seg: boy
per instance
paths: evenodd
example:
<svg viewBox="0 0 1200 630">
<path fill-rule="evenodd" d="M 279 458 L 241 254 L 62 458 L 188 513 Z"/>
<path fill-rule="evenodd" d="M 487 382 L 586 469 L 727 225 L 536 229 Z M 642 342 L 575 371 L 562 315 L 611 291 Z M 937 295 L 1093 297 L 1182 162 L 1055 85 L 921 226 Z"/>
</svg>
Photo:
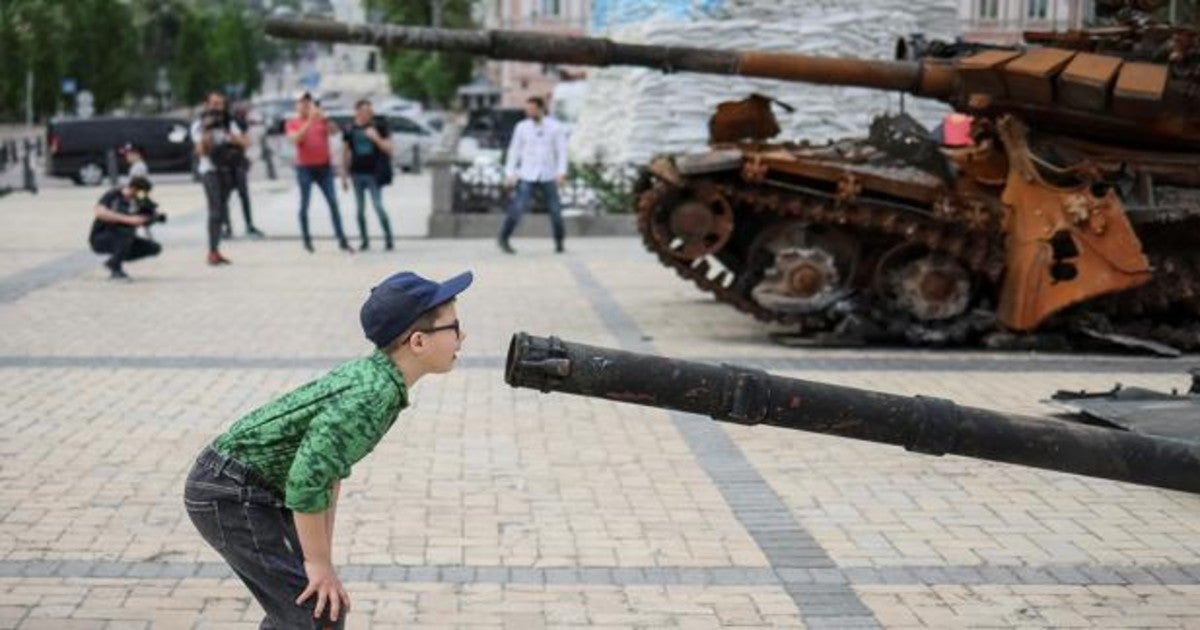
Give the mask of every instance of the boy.
<svg viewBox="0 0 1200 630">
<path fill-rule="evenodd" d="M 425 374 L 450 372 L 464 337 L 457 318 L 455 299 L 474 279 L 470 271 L 438 284 L 407 271 L 393 275 L 373 289 L 359 313 L 364 334 L 378 349 L 368 357 L 343 364 L 326 375 L 244 416 L 201 452 L 187 480 L 184 496 L 187 513 L 203 537 L 229 564 L 268 613 L 260 628 L 341 628 L 350 601 L 331 563 L 331 543 L 341 479 L 349 477 L 351 466 L 372 450 L 408 403 L 408 390 Z"/>
</svg>

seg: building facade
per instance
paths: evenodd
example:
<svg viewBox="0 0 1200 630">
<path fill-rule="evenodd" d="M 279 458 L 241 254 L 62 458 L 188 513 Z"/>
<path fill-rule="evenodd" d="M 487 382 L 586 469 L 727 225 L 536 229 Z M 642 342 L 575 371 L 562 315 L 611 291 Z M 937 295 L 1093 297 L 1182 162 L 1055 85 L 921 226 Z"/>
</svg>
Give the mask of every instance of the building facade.
<svg viewBox="0 0 1200 630">
<path fill-rule="evenodd" d="M 1084 28 L 1097 22 L 1097 9 L 1095 0 L 959 0 L 959 18 L 964 39 L 971 41 L 1000 44 L 1013 44 L 1022 41 L 1021 32 L 1035 30 L 1067 30 Z M 1197 0 L 1168 0 L 1152 12 L 1155 19 L 1178 24 L 1197 24 Z"/>
<path fill-rule="evenodd" d="M 481 3 L 483 13 L 480 20 L 484 28 L 534 31 L 573 35 L 585 35 L 591 14 L 591 0 L 486 0 Z M 490 84 L 500 89 L 500 107 L 519 107 L 531 96 L 547 98 L 560 80 L 586 77 L 587 68 L 534 63 L 490 61 L 485 64 L 485 77 Z"/>
</svg>

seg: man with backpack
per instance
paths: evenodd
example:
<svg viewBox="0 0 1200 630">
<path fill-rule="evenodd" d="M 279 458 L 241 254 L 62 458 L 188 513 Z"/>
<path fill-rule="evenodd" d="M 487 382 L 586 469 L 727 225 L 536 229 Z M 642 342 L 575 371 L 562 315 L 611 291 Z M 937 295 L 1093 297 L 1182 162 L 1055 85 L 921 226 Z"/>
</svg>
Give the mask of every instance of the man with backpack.
<svg viewBox="0 0 1200 630">
<path fill-rule="evenodd" d="M 343 155 L 343 190 L 353 184 L 357 210 L 357 219 L 361 241 L 359 250 L 367 250 L 369 245 L 364 198 L 365 193 L 369 193 L 384 236 L 386 250 L 393 250 L 394 244 L 390 223 L 382 202 L 381 187 L 390 184 L 392 180 L 392 155 L 394 148 L 386 122 L 375 118 L 371 101 L 361 100 L 356 103 L 354 121 L 344 130 Z"/>
</svg>

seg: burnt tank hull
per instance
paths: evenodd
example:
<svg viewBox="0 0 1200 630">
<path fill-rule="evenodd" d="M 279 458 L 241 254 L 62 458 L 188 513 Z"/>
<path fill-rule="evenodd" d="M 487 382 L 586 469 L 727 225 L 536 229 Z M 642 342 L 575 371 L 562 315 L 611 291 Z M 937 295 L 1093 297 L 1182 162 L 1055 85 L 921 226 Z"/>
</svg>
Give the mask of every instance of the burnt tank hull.
<svg viewBox="0 0 1200 630">
<path fill-rule="evenodd" d="M 863 342 L 890 341 L 1015 345 L 1065 333 L 1169 353 L 1200 348 L 1200 73 L 1200 39 L 1195 28 L 1160 24 L 1137 13 L 1141 3 L 1106 3 L 1126 6 L 1119 25 L 1099 30 L 1027 34 L 1028 45 L 1008 48 L 954 44 L 928 47 L 897 60 L 826 58 L 787 53 L 626 44 L 603 39 L 512 31 L 478 31 L 269 19 L 266 31 L 275 36 L 377 45 L 383 48 L 455 51 L 493 58 L 596 66 L 619 65 L 880 89 L 940 100 L 954 109 L 970 129 L 952 143 L 902 116 L 880 118 L 865 137 L 822 145 L 778 141 L 773 99 L 760 95 L 720 105 L 709 124 L 711 150 L 701 154 L 664 157 L 649 165 L 637 188 L 638 225 L 647 247 L 660 261 L 717 298 L 762 320 L 797 326 L 802 338 Z"/>
<path fill-rule="evenodd" d="M 912 121 L 900 116 L 877 119 L 871 137 L 817 146 L 759 141 L 721 144 L 706 153 L 661 158 L 651 165 L 637 187 L 637 222 L 645 244 L 663 264 L 719 300 L 764 321 L 797 326 L 812 342 L 829 343 L 1013 344 L 1036 335 L 1155 339 L 1159 351 L 1200 350 L 1200 191 L 1187 172 L 1200 173 L 1200 155 L 1144 151 L 1128 162 L 1131 152 L 1042 135 L 1010 119 L 999 121 L 993 138 L 971 147 L 942 147 Z M 1066 160 L 1097 170 L 1090 178 L 1077 175 Z M 1051 154 L 1064 166 L 1047 163 Z"/>
</svg>

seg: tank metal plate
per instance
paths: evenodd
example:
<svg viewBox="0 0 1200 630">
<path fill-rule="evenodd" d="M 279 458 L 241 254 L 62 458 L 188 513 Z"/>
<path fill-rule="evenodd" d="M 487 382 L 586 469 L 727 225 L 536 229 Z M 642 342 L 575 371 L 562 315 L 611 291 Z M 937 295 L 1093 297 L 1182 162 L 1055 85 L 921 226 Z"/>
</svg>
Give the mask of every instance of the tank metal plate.
<svg viewBox="0 0 1200 630">
<path fill-rule="evenodd" d="M 1123 387 L 1119 384 L 1107 392 L 1060 391 L 1055 393 L 1050 401 L 1081 415 L 1090 420 L 1138 433 L 1200 443 L 1200 367 L 1192 371 L 1194 382 L 1192 390 L 1185 394 L 1165 393 L 1138 387 Z"/>
</svg>

